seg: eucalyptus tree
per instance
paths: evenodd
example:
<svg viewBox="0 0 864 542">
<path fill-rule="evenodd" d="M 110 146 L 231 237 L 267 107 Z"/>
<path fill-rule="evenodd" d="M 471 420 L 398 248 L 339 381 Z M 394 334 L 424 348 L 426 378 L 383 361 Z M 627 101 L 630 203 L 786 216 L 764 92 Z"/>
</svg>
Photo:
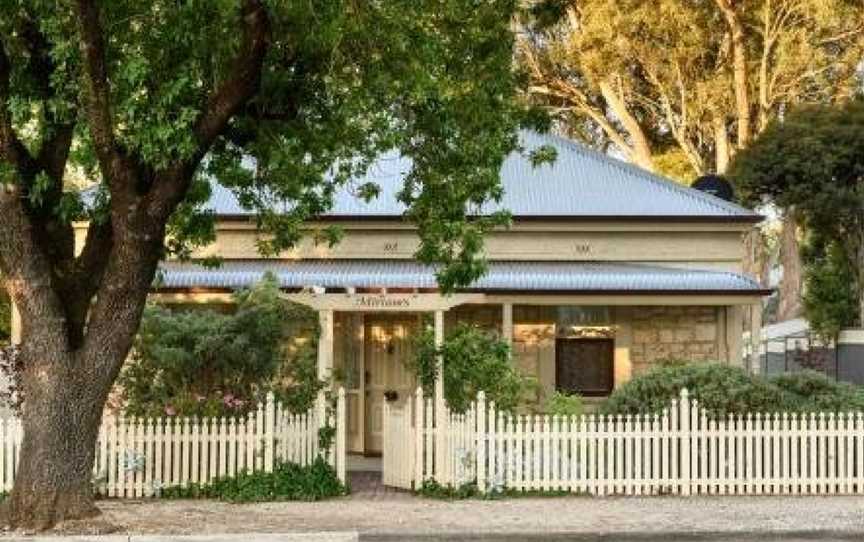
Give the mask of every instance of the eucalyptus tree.
<svg viewBox="0 0 864 542">
<path fill-rule="evenodd" d="M 737 155 L 730 169 L 745 198 L 753 202 L 770 201 L 782 207 L 795 207 L 808 233 L 805 253 L 808 266 L 806 277 L 805 313 L 816 331 L 831 338 L 843 327 L 864 326 L 864 99 L 858 99 L 839 106 L 807 106 L 788 112 L 782 121 L 775 121 L 755 139 L 751 146 Z"/>
<path fill-rule="evenodd" d="M 335 190 L 348 182 L 384 149 L 397 148 L 413 162 L 400 198 L 420 235 L 419 259 L 445 263 L 438 279 L 445 288 L 471 280 L 484 270 L 479 255 L 483 231 L 506 220 L 506 215 L 466 220 L 485 200 L 500 197 L 498 170 L 504 155 L 519 147 L 515 129 L 533 118 L 516 105 L 517 76 L 512 68 L 514 0 L 383 0 L 369 3 L 342 0 L 12 0 L 0 4 L 0 271 L 23 322 L 22 362 L 24 435 L 15 486 L 5 504 L 5 518 L 12 526 L 39 527 L 96 513 L 91 487 L 94 444 L 104 402 L 125 360 L 160 259 L 213 237 L 213 217 L 195 210 L 208 193 L 207 177 L 216 177 L 257 213 L 259 227 L 269 233 L 260 249 L 274 255 L 299 240 L 305 220 L 327 210 Z M 79 251 L 73 244 L 74 221 L 90 223 Z M 93 184 L 84 200 L 72 188 L 74 178 Z M 351 186 L 360 197 L 375 197 L 375 185 Z M 328 241 L 338 240 L 338 231 L 318 231 Z"/>
<path fill-rule="evenodd" d="M 627 159 L 650 170 L 660 171 L 688 181 L 707 172 L 723 173 L 736 151 L 744 148 L 782 112 L 800 103 L 832 103 L 845 101 L 861 84 L 859 71 L 864 51 L 864 4 L 859 0 L 653 0 L 546 0 L 535 3 L 535 18 L 525 25 L 519 48 L 521 62 L 531 72 L 531 96 L 556 113 L 563 128 L 599 146 L 611 146 Z M 799 293 L 800 269 L 794 215 L 787 213 L 780 245 L 784 269 L 782 312 L 793 314 Z"/>
</svg>

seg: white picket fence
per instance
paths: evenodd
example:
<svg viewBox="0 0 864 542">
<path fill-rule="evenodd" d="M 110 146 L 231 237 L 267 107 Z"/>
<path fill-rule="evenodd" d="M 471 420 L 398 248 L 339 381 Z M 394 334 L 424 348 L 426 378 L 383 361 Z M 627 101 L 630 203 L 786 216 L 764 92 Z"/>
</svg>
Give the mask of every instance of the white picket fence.
<svg viewBox="0 0 864 542">
<path fill-rule="evenodd" d="M 787 413 L 729 415 L 718 419 L 708 415 L 685 391 L 663 411 L 652 415 L 558 417 L 545 415 L 509 415 L 486 403 L 482 394 L 465 414 L 455 414 L 418 394 L 405 408 L 389 407 L 384 426 L 384 483 L 403 488 L 418 487 L 421 481 L 434 479 L 440 483 L 456 485 L 474 481 L 482 492 L 506 489 L 522 491 L 563 491 L 596 495 L 699 494 L 754 495 L 764 494 L 864 494 L 864 417 L 861 412 L 805 414 Z M 443 412 L 442 423 L 436 422 L 436 412 Z"/>
<path fill-rule="evenodd" d="M 341 481 L 345 482 L 345 402 L 344 389 L 337 392 L 335 409 L 327 415 L 321 396 L 317 406 L 302 414 L 292 414 L 270 394 L 254 411 L 243 417 L 195 418 L 168 417 L 143 419 L 109 415 L 104 416 L 97 440 L 94 470 L 94 486 L 97 492 L 108 497 L 126 497 L 139 498 L 157 495 L 162 488 L 208 483 L 219 477 L 233 476 L 242 471 L 272 471 L 276 463 L 285 461 L 308 466 L 319 456 L 319 432 L 324 420 L 336 429 L 335 440 L 325 459 L 335 468 Z M 15 418 L 0 419 L 0 442 L 3 456 L 0 460 L 0 486 L 4 492 L 12 490 L 22 435 L 21 421 Z"/>
</svg>

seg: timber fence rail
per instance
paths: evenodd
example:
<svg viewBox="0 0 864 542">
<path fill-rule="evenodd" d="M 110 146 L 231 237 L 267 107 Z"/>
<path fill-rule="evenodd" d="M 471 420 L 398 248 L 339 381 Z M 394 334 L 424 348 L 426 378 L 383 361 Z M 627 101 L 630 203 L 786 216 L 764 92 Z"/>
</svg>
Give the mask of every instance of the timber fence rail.
<svg viewBox="0 0 864 542">
<path fill-rule="evenodd" d="M 511 415 L 486 402 L 482 393 L 465 414 L 452 413 L 419 394 L 405 406 L 389 408 L 389 419 L 385 421 L 385 484 L 409 488 L 431 479 L 445 485 L 476 483 L 481 492 L 506 490 L 585 493 L 595 495 L 693 495 L 864 494 L 864 417 L 861 412 L 837 413 L 749 413 L 713 417 L 683 390 L 680 397 L 660 412 L 640 415 L 588 416 Z M 404 442 L 399 447 L 391 440 L 395 437 Z M 404 445 L 405 439 L 413 439 L 414 446 Z M 387 466 L 397 469 L 388 475 Z"/>
<path fill-rule="evenodd" d="M 158 495 L 162 488 L 212 483 L 217 478 L 230 477 L 244 471 L 259 471 L 272 472 L 277 463 L 288 462 L 309 466 L 320 455 L 335 468 L 340 479 L 345 482 L 345 440 L 344 435 L 345 403 L 344 390 L 340 389 L 336 395 L 335 405 L 328 408 L 322 394 L 315 407 L 302 414 L 291 413 L 270 394 L 249 415 L 234 417 L 193 418 L 188 417 L 130 418 L 118 415 L 105 415 L 98 435 L 94 466 L 94 490 L 103 496 L 140 498 Z M 0 462 L 0 481 L 3 491 L 10 491 L 14 484 L 14 477 L 23 433 L 20 420 L 13 417 L 0 420 L 0 440 L 3 456 Z M 319 430 L 325 422 L 336 429 L 332 445 L 327 451 L 319 449 Z"/>
</svg>

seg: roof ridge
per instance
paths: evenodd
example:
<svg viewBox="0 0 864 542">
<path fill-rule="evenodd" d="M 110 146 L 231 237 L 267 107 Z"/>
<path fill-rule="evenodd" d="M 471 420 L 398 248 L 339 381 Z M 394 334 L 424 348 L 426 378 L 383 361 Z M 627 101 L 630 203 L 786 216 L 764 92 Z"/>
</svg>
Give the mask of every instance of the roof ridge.
<svg viewBox="0 0 864 542">
<path fill-rule="evenodd" d="M 690 197 L 707 203 L 736 214 L 744 213 L 750 215 L 756 215 L 753 211 L 736 203 L 727 201 L 702 191 L 681 184 L 655 173 L 625 161 L 601 152 L 586 145 L 555 133 L 549 132 L 544 133 L 534 132 L 540 136 L 553 139 L 577 152 L 599 160 L 610 165 L 638 175 L 653 183 Z"/>
</svg>

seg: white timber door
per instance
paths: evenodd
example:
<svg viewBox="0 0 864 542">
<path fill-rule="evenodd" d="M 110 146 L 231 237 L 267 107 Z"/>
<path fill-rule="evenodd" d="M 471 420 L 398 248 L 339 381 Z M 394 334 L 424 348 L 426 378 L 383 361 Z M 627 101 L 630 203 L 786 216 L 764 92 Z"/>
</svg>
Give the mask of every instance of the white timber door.
<svg viewBox="0 0 864 542">
<path fill-rule="evenodd" d="M 365 453 L 370 454 L 381 454 L 383 447 L 383 418 L 385 401 L 389 401 L 392 406 L 401 406 L 408 400 L 415 386 L 416 379 L 406 365 L 412 355 L 414 334 L 418 324 L 417 316 L 411 314 L 379 315 L 366 314 L 365 331 L 365 395 L 366 417 Z"/>
</svg>

